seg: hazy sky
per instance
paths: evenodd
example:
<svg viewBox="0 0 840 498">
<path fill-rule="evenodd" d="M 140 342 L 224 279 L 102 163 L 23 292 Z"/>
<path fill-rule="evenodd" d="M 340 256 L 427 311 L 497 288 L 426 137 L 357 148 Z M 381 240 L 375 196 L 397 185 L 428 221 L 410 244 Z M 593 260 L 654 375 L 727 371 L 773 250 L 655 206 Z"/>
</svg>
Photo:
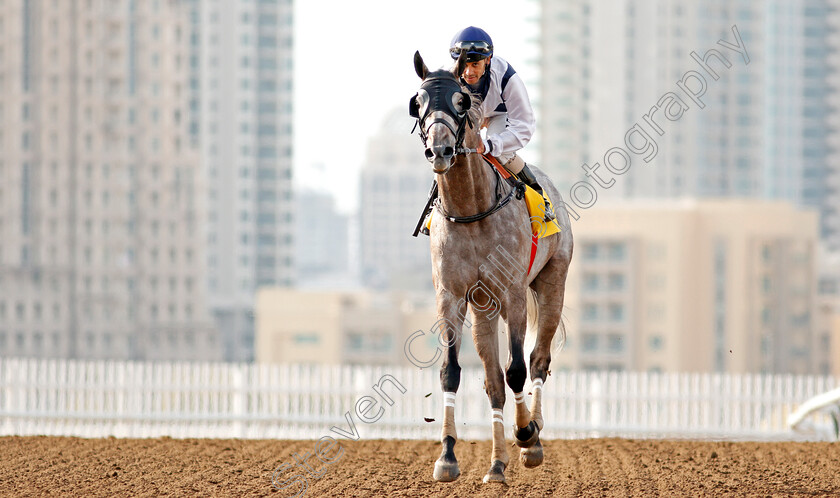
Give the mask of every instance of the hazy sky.
<svg viewBox="0 0 840 498">
<path fill-rule="evenodd" d="M 418 90 L 420 81 L 413 70 L 413 53 L 419 49 L 430 69 L 452 66 L 448 51 L 450 39 L 460 29 L 472 25 L 486 29 L 493 39 L 496 53 L 510 62 L 529 84 L 536 77 L 537 1 L 513 2 L 506 0 L 490 0 L 465 2 L 448 0 L 397 1 L 393 0 L 364 0 L 356 2 L 341 0 L 295 0 L 295 185 L 310 187 L 320 186 L 335 195 L 342 212 L 357 206 L 358 174 L 364 161 L 368 139 L 380 130 L 386 114 L 396 107 L 408 110 L 408 99 Z M 532 82 L 528 88 L 532 95 L 536 90 Z M 419 139 L 417 154 L 422 155 Z"/>
</svg>

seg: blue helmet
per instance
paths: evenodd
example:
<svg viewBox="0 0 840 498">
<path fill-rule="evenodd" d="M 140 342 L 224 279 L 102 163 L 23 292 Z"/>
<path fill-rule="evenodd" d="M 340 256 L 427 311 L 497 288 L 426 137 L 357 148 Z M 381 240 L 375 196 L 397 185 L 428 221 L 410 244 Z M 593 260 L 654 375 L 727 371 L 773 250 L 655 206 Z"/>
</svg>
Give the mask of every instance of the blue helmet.
<svg viewBox="0 0 840 498">
<path fill-rule="evenodd" d="M 450 55 L 456 61 L 462 51 L 466 51 L 467 57 L 467 62 L 473 62 L 478 61 L 493 55 L 493 45 L 492 40 L 488 33 L 480 28 L 470 26 L 457 33 L 453 38 L 450 45 Z"/>
</svg>

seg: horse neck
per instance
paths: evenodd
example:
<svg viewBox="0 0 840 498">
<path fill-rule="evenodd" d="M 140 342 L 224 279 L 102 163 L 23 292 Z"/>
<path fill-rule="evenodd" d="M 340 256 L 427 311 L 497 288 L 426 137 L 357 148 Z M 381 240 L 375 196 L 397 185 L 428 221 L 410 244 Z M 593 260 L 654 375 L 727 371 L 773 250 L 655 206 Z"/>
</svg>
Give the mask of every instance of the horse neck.
<svg viewBox="0 0 840 498">
<path fill-rule="evenodd" d="M 451 216 L 471 216 L 489 210 L 496 202 L 496 180 L 492 170 L 478 154 L 458 155 L 456 161 L 446 173 L 438 176 L 438 183 L 439 195 L 444 211 Z"/>
</svg>

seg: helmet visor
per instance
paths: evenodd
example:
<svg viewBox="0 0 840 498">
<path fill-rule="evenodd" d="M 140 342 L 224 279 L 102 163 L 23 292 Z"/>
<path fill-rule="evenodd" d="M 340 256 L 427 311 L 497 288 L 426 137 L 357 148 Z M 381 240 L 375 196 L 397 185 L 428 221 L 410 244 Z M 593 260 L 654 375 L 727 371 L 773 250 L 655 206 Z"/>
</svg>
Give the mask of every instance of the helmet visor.
<svg viewBox="0 0 840 498">
<path fill-rule="evenodd" d="M 492 53 L 493 46 L 483 41 L 457 41 L 452 48 L 451 46 L 450 52 L 453 59 L 457 59 L 461 52 L 465 51 L 469 54 L 477 54 L 485 57 L 491 55 Z"/>
</svg>

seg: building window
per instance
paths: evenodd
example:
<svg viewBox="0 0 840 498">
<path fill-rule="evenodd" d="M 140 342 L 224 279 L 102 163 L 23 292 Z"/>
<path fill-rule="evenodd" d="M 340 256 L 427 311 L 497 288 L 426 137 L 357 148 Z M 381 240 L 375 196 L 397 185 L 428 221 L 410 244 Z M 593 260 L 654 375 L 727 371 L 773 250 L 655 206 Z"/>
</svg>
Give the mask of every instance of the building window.
<svg viewBox="0 0 840 498">
<path fill-rule="evenodd" d="M 766 275 L 762 277 L 762 288 L 765 294 L 766 293 L 770 293 L 772 289 L 772 282 L 770 277 Z"/>
<path fill-rule="evenodd" d="M 585 304 L 584 307 L 583 317 L 584 321 L 596 321 L 598 318 L 598 309 L 597 305 L 593 304 Z"/>
<path fill-rule="evenodd" d="M 589 352 L 596 351 L 599 346 L 599 338 L 597 334 L 591 333 L 585 333 L 583 336 L 582 346 L 582 350 Z"/>
<path fill-rule="evenodd" d="M 597 244 L 589 243 L 583 245 L 583 260 L 597 260 L 599 256 L 599 247 Z"/>
<path fill-rule="evenodd" d="M 613 352 L 624 352 L 624 343 L 622 335 L 618 334 L 609 334 L 607 337 L 607 347 L 608 351 Z"/>
<path fill-rule="evenodd" d="M 317 334 L 313 333 L 300 333 L 294 335 L 293 340 L 294 343 L 299 345 L 308 344 L 317 344 L 320 342 Z"/>
<path fill-rule="evenodd" d="M 664 343 L 664 338 L 660 335 L 652 335 L 649 339 L 648 344 L 649 342 L 649 349 L 654 352 L 662 350 Z"/>
<path fill-rule="evenodd" d="M 610 320 L 615 322 L 619 322 L 624 320 L 624 306 L 621 304 L 614 303 L 609 305 L 609 314 Z"/>
<path fill-rule="evenodd" d="M 392 346 L 392 338 L 390 334 L 384 333 L 376 336 L 370 348 L 374 351 L 385 352 L 390 350 Z"/>
<path fill-rule="evenodd" d="M 356 351 L 363 349 L 363 336 L 359 333 L 349 333 L 347 339 L 347 345 L 348 349 Z"/>
<path fill-rule="evenodd" d="M 772 258 L 772 250 L 770 245 L 768 244 L 764 244 L 761 251 L 762 259 L 765 262 L 770 262 Z"/>
<path fill-rule="evenodd" d="M 621 243 L 613 243 L 608 245 L 608 254 L 610 260 L 619 261 L 624 259 L 626 251 L 625 245 Z"/>
<path fill-rule="evenodd" d="M 599 285 L 599 276 L 594 273 L 586 273 L 583 278 L 584 282 L 584 289 L 592 291 L 598 289 Z"/>
</svg>

